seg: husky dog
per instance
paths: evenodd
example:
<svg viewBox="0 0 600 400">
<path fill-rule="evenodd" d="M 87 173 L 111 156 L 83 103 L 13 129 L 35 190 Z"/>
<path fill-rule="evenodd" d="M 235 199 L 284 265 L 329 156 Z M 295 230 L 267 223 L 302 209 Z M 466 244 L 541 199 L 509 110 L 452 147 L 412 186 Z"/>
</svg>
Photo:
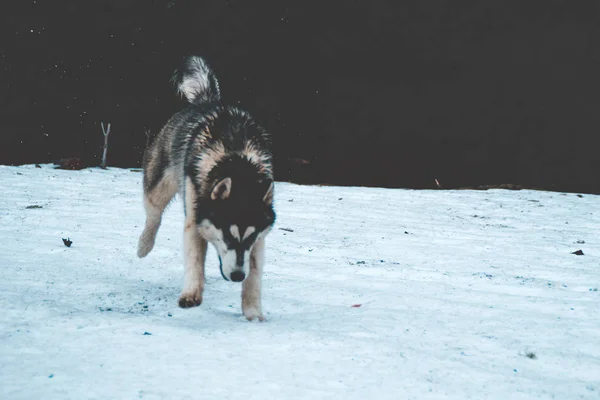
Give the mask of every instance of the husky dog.
<svg viewBox="0 0 600 400">
<path fill-rule="evenodd" d="M 255 122 L 249 114 L 237 108 L 222 104 L 218 82 L 212 70 L 202 58 L 191 55 L 173 77 L 179 91 L 188 101 L 187 107 L 172 116 L 159 133 L 149 139 L 143 158 L 144 205 L 146 213 L 146 223 L 138 245 L 138 257 L 144 257 L 152 250 L 163 212 L 168 204 L 178 192 L 183 199 L 185 216 L 184 239 L 185 272 L 183 289 L 178 305 L 183 308 L 198 306 L 202 302 L 205 280 L 204 267 L 208 241 L 217 249 L 221 274 L 226 281 L 242 282 L 242 312 L 248 320 L 264 320 L 261 304 L 261 278 L 264 260 L 265 238 L 274 223 L 272 155 L 269 149 L 270 139 L 266 131 Z"/>
</svg>

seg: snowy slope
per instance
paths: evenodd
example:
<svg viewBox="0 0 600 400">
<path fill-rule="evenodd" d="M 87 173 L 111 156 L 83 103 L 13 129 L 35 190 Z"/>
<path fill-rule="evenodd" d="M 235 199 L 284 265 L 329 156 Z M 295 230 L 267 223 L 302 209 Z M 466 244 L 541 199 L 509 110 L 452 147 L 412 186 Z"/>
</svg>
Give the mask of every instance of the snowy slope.
<svg viewBox="0 0 600 400">
<path fill-rule="evenodd" d="M 427 191 L 301 186 L 283 183 L 276 184 L 277 223 L 268 241 L 263 300 L 267 323 L 249 323 L 240 316 L 240 286 L 221 279 L 214 250 L 209 254 L 204 305 L 188 311 L 176 307 L 182 280 L 182 206 L 178 200 L 168 209 L 153 252 L 143 261 L 135 257 L 135 246 L 143 225 L 140 173 L 122 169 L 61 171 L 46 165 L 41 169 L 30 166 L 0 168 L 0 399 L 266 399 L 531 399 L 600 399 L 600 233 L 600 196 L 530 191 Z M 73 240 L 71 248 L 64 247 L 62 237 Z M 570 254 L 581 248 L 585 256 Z"/>
</svg>

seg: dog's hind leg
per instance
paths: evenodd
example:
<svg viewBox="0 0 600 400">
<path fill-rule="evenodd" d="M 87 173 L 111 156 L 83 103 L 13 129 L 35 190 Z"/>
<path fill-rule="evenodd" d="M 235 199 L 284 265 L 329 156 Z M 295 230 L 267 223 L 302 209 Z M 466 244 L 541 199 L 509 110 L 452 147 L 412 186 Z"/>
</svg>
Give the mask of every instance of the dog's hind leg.
<svg viewBox="0 0 600 400">
<path fill-rule="evenodd" d="M 249 275 L 243 283 L 242 292 L 242 310 L 245 317 L 249 320 L 259 319 L 258 320 L 263 322 L 264 318 L 262 311 L 261 298 L 261 286 L 264 258 L 264 237 L 255 243 L 251 252 L 250 259 L 250 270 Z"/>
<path fill-rule="evenodd" d="M 191 182 L 190 178 L 186 178 L 185 204 L 186 214 L 184 233 L 184 256 L 185 258 L 184 287 L 179 299 L 179 306 L 183 308 L 188 308 L 197 306 L 201 304 L 205 281 L 204 269 L 207 247 L 207 241 L 199 235 L 194 212 L 195 196 L 195 191 Z"/>
<path fill-rule="evenodd" d="M 146 220 L 144 230 L 139 239 L 137 255 L 141 258 L 146 256 L 152 249 L 154 245 L 156 236 L 161 223 L 162 215 L 166 207 L 173 198 L 177 192 L 177 182 L 172 171 L 165 170 L 159 181 L 152 188 L 145 188 L 144 193 L 144 206 L 146 213 Z"/>
</svg>

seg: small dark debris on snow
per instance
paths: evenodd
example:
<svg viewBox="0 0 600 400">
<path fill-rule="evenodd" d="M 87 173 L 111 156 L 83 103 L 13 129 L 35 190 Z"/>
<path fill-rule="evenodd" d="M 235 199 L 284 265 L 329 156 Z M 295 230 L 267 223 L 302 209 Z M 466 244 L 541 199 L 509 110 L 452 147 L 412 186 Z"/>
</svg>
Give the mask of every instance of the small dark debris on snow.
<svg viewBox="0 0 600 400">
<path fill-rule="evenodd" d="M 576 243 L 579 244 L 585 244 L 585 241 L 583 240 L 577 240 Z"/>
<path fill-rule="evenodd" d="M 577 197 L 582 198 L 583 196 L 584 195 L 578 194 L 577 193 Z"/>
<path fill-rule="evenodd" d="M 293 202 L 294 200 L 293 199 L 289 199 L 288 202 Z"/>
<path fill-rule="evenodd" d="M 104 309 L 104 308 L 101 307 L 99 308 L 101 312 L 108 311 L 106 312 L 112 311 L 112 308 L 109 307 Z"/>
<path fill-rule="evenodd" d="M 35 168 L 42 168 L 41 165 L 37 164 L 35 164 Z"/>
<path fill-rule="evenodd" d="M 36 205 L 29 205 L 31 206 L 27 206 L 26 209 L 42 209 L 43 207 L 44 206 Z"/>
<path fill-rule="evenodd" d="M 54 374 L 51 374 L 47 377 L 49 378 L 53 378 L 54 376 Z"/>
<path fill-rule="evenodd" d="M 337 200 L 342 200 L 344 198 L 340 198 Z"/>
<path fill-rule="evenodd" d="M 24 175 L 20 172 L 16 172 L 17 175 Z"/>
<path fill-rule="evenodd" d="M 149 332 L 144 332 L 143 335 L 153 335 Z"/>
<path fill-rule="evenodd" d="M 289 228 L 278 228 L 281 230 L 288 232 L 294 232 L 294 230 Z"/>
<path fill-rule="evenodd" d="M 357 261 L 356 263 L 357 265 L 362 264 L 366 264 L 366 262 L 364 261 Z"/>
<path fill-rule="evenodd" d="M 314 250 L 312 249 L 308 249 L 309 252 L 312 252 Z"/>
<path fill-rule="evenodd" d="M 407 231 L 405 231 L 404 234 L 409 234 L 409 232 Z"/>
<path fill-rule="evenodd" d="M 597 292 L 598 290 L 598 288 L 590 288 L 589 291 L 592 291 Z"/>
<path fill-rule="evenodd" d="M 354 304 L 350 306 L 353 308 L 358 308 L 362 306 L 362 304 Z"/>
<path fill-rule="evenodd" d="M 141 169 L 132 169 L 129 171 L 134 172 L 143 172 L 143 170 Z"/>
<path fill-rule="evenodd" d="M 168 317 L 172 317 L 172 314 L 170 313 L 168 313 Z"/>
<path fill-rule="evenodd" d="M 143 307 L 144 309 L 148 309 L 148 305 L 144 305 Z"/>
<path fill-rule="evenodd" d="M 528 352 L 527 354 L 526 352 L 526 357 L 530 358 L 531 359 L 537 359 L 537 358 L 536 354 L 532 352 Z"/>
<path fill-rule="evenodd" d="M 583 251 L 582 250 L 578 250 L 576 251 L 571 253 L 571 254 L 580 255 L 584 255 Z"/>
<path fill-rule="evenodd" d="M 70 247 L 71 247 L 71 246 L 73 242 L 69 239 L 71 238 L 64 239 L 66 238 L 62 238 L 62 240 L 65 246 Z"/>
</svg>

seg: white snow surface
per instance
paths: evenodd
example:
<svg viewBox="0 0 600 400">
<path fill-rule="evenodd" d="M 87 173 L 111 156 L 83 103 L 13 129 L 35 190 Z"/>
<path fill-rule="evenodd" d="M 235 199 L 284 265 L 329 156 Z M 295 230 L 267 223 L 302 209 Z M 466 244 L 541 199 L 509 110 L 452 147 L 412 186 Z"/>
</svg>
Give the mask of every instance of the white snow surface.
<svg viewBox="0 0 600 400">
<path fill-rule="evenodd" d="M 214 248 L 209 252 L 204 304 L 189 311 L 176 307 L 183 280 L 183 213 L 180 199 L 168 208 L 153 251 L 142 261 L 136 257 L 136 244 L 144 222 L 140 172 L 124 169 L 67 171 L 29 166 L 0 168 L 0 399 L 293 399 L 600 399 L 600 196 L 537 191 L 435 191 L 342 187 L 321 187 L 276 183 L 277 223 L 268 238 L 263 294 L 266 322 L 247 322 L 240 313 L 240 285 L 222 280 Z M 69 237 L 74 243 L 68 249 L 60 239 Z M 581 248 L 585 256 L 570 254 Z"/>
</svg>

